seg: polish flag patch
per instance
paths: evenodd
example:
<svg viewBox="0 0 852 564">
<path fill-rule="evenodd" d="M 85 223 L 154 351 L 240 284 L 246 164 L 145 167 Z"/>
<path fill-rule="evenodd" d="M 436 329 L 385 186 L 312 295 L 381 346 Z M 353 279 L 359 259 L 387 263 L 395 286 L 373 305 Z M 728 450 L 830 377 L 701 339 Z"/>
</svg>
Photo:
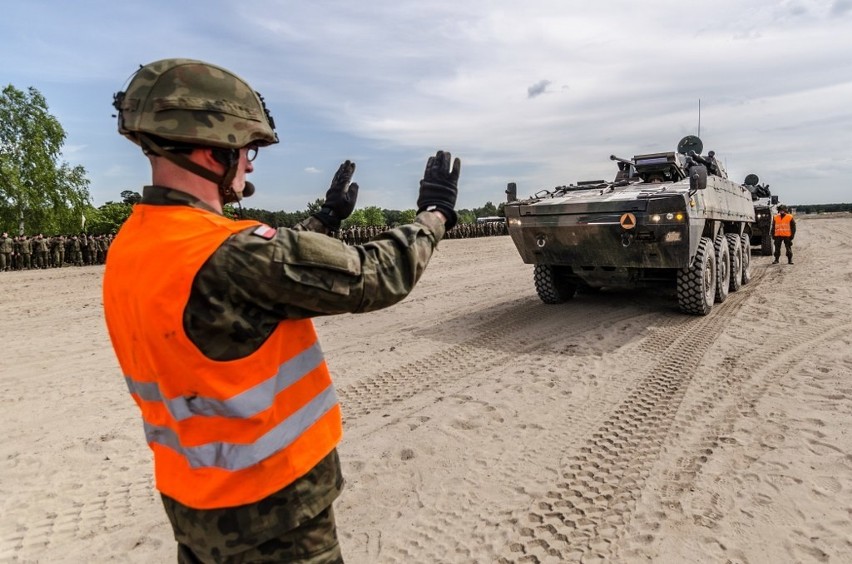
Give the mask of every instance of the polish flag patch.
<svg viewBox="0 0 852 564">
<path fill-rule="evenodd" d="M 268 240 L 272 239 L 276 234 L 277 230 L 267 225 L 262 224 L 255 229 L 251 234 L 262 238 Z"/>
</svg>

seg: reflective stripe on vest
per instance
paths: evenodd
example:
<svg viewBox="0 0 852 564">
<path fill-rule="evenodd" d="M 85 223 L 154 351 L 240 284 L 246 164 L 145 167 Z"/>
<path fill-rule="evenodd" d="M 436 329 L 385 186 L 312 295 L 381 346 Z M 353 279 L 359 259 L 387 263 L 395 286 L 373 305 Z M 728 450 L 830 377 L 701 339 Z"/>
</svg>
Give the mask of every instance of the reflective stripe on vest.
<svg viewBox="0 0 852 564">
<path fill-rule="evenodd" d="M 779 237 L 788 237 L 792 236 L 792 231 L 791 226 L 792 216 L 791 214 L 787 214 L 783 217 L 779 215 L 775 217 L 775 231 L 774 236 Z"/>
<path fill-rule="evenodd" d="M 145 401 L 163 403 L 175 421 L 181 421 L 195 415 L 240 418 L 248 418 L 271 407 L 273 398 L 280 392 L 300 379 L 319 365 L 324 360 L 318 344 L 316 344 L 296 357 L 281 365 L 276 375 L 238 395 L 222 401 L 199 396 L 188 398 L 181 396 L 165 401 L 156 382 L 138 382 L 127 376 L 125 378 L 129 391 Z"/>
<path fill-rule="evenodd" d="M 149 443 L 155 443 L 168 447 L 186 457 L 192 468 L 202 468 L 213 467 L 225 470 L 236 471 L 248 468 L 266 459 L 290 445 L 297 438 L 339 402 L 334 387 L 330 386 L 288 418 L 250 444 L 241 444 L 218 442 L 192 447 L 183 446 L 175 432 L 167 427 L 158 427 L 144 422 L 145 433 Z"/>
</svg>

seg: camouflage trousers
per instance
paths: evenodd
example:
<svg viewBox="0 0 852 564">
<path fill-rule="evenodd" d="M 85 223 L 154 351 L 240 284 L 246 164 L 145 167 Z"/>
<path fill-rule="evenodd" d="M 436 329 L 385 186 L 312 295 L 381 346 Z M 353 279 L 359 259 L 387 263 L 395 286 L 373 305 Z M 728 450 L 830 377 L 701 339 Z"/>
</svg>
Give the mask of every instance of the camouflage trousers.
<svg viewBox="0 0 852 564">
<path fill-rule="evenodd" d="M 202 510 L 190 508 L 165 495 L 162 499 L 178 544 L 178 564 L 236 564 L 286 562 L 306 564 L 334 564 L 343 562 L 338 541 L 332 503 L 343 487 L 336 449 L 306 475 L 287 487 L 256 503 L 230 508 Z"/>
<path fill-rule="evenodd" d="M 331 505 L 310 521 L 270 539 L 263 541 L 257 537 L 239 536 L 234 542 L 228 542 L 214 529 L 205 529 L 209 534 L 200 537 L 196 535 L 191 539 L 192 545 L 178 542 L 177 560 L 179 564 L 193 564 L 223 563 L 233 564 L 278 563 L 321 564 L 344 564 L 337 538 L 333 510 Z"/>
</svg>

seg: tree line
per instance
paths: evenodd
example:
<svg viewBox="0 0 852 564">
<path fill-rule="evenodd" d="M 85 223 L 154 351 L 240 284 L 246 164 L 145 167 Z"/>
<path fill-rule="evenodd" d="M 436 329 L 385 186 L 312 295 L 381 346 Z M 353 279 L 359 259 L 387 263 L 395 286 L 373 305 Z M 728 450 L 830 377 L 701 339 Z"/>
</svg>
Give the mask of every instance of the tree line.
<svg viewBox="0 0 852 564">
<path fill-rule="evenodd" d="M 852 203 L 840 203 L 836 204 L 807 204 L 793 205 L 790 207 L 795 208 L 796 214 L 814 214 L 840 212 L 852 212 Z"/>
<path fill-rule="evenodd" d="M 141 196 L 137 191 L 125 190 L 120 193 L 121 201 L 117 202 L 110 201 L 98 208 L 89 207 L 85 212 L 86 218 L 86 232 L 96 234 L 106 234 L 115 233 L 124 221 L 129 217 L 133 205 L 141 201 Z M 224 211 L 226 216 L 233 218 L 253 219 L 275 227 L 293 227 L 311 215 L 319 211 L 325 201 L 321 198 L 308 203 L 303 211 L 273 211 L 249 207 L 241 208 L 231 205 L 225 206 Z M 353 227 L 381 227 L 412 223 L 416 215 L 416 209 L 399 210 L 385 209 L 374 205 L 357 209 L 341 224 L 343 230 Z M 478 217 L 502 215 L 502 203 L 499 208 L 490 201 L 480 208 L 456 210 L 459 216 L 459 224 L 475 224 Z"/>
</svg>

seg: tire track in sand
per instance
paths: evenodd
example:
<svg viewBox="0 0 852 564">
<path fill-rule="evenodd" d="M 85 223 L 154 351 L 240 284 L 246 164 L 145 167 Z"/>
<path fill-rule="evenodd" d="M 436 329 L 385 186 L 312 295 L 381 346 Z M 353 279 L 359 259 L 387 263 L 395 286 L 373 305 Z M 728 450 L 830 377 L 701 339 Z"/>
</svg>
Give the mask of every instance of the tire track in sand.
<svg viewBox="0 0 852 564">
<path fill-rule="evenodd" d="M 646 313 L 632 309 L 613 309 L 602 313 L 596 312 L 593 324 L 587 320 L 589 307 L 575 309 L 546 306 L 542 304 L 531 305 L 529 299 L 521 299 L 504 313 L 470 330 L 473 337 L 462 342 L 431 353 L 425 358 L 416 360 L 364 379 L 338 390 L 346 425 L 353 423 L 364 417 L 392 406 L 395 419 L 409 415 L 423 405 L 432 403 L 432 397 L 422 398 L 426 391 L 440 391 L 444 388 L 456 389 L 465 387 L 468 374 L 482 372 L 501 365 L 521 354 L 529 353 L 549 343 Z"/>
<path fill-rule="evenodd" d="M 674 320 L 648 337 L 641 347 L 657 360 L 643 371 L 631 393 L 581 446 L 568 452 L 562 462 L 561 477 L 550 491 L 531 508 L 515 526 L 516 533 L 507 548 L 498 552 L 498 563 L 524 562 L 608 560 L 612 557 L 612 545 L 624 535 L 637 499 L 641 494 L 644 483 L 673 427 L 679 407 L 704 355 L 756 290 L 757 284 L 750 284 L 729 297 L 707 317 Z"/>
</svg>

